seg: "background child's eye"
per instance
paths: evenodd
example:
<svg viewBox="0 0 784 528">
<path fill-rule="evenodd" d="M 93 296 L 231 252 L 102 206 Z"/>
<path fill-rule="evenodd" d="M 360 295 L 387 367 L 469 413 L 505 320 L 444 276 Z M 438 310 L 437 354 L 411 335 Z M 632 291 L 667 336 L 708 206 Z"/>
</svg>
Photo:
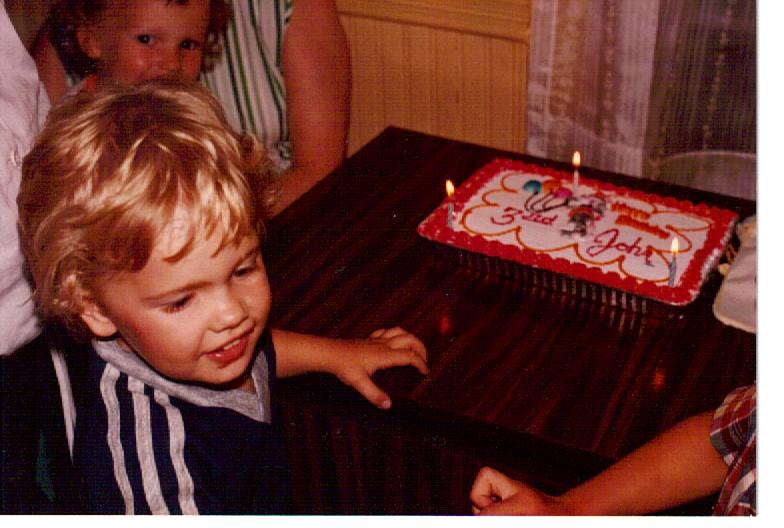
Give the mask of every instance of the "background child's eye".
<svg viewBox="0 0 784 528">
<path fill-rule="evenodd" d="M 182 49 L 191 50 L 197 50 L 201 48 L 201 42 L 195 40 L 191 40 L 189 39 L 182 42 L 181 42 L 180 46 Z"/>
<path fill-rule="evenodd" d="M 147 34 L 137 35 L 137 41 L 143 44 L 149 44 L 152 40 L 152 36 Z"/>
</svg>

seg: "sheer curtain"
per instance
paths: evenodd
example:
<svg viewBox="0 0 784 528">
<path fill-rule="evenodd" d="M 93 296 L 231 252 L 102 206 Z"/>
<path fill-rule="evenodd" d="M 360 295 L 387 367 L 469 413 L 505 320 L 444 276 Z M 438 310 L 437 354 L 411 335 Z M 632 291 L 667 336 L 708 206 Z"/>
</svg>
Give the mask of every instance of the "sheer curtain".
<svg viewBox="0 0 784 528">
<path fill-rule="evenodd" d="M 754 0 L 533 0 L 532 41 L 529 63 L 528 153 L 569 162 L 574 150 L 581 150 L 583 164 L 607 170 L 706 187 L 696 176 L 709 180 L 707 188 L 737 195 L 753 195 L 755 179 L 753 162 L 756 145 L 756 6 Z M 723 172 L 734 163 L 730 179 Z"/>
</svg>

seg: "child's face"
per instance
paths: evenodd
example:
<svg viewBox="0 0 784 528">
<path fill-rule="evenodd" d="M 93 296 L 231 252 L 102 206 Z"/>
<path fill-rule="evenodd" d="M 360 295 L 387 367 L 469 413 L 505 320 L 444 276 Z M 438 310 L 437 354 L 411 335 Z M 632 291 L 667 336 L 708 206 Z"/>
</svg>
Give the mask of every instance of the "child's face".
<svg viewBox="0 0 784 528">
<path fill-rule="evenodd" d="M 80 29 L 78 33 L 80 44 L 87 55 L 98 61 L 98 77 L 101 82 L 113 82 L 128 85 L 151 79 L 170 76 L 192 80 L 198 79 L 209 17 L 209 0 L 191 0 L 186 4 L 168 3 L 164 0 L 123 0 L 109 3 L 108 8 L 97 25 Z"/>
<path fill-rule="evenodd" d="M 175 253 L 184 243 L 184 229 L 172 222 L 163 231 L 146 266 L 138 272 L 123 272 L 109 276 L 93 290 L 95 306 L 85 308 L 82 318 L 97 336 L 106 337 L 119 333 L 121 346 L 135 352 L 160 373 L 175 379 L 244 388 L 252 391 L 253 386 L 248 370 L 256 343 L 266 324 L 270 306 L 270 291 L 256 236 L 244 237 L 239 245 L 229 244 L 219 251 L 220 237 L 214 234 L 210 238 L 197 237 L 190 253 L 177 262 L 167 262 L 165 258 Z"/>
</svg>

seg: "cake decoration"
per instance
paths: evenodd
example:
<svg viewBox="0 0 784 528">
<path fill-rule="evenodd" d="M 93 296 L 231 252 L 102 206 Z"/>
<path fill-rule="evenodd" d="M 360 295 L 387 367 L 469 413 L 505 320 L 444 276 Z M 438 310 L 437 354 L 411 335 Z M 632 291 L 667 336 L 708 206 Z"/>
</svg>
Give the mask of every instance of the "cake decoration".
<svg viewBox="0 0 784 528">
<path fill-rule="evenodd" d="M 579 170 L 581 159 L 579 151 L 575 151 L 573 155 L 572 161 L 574 168 L 573 177 L 572 190 L 573 194 L 577 194 L 579 185 Z"/>
<path fill-rule="evenodd" d="M 583 177 L 577 178 L 567 172 L 507 159 L 497 159 L 481 169 L 455 190 L 418 228 L 419 234 L 433 241 L 456 248 L 566 275 L 675 305 L 684 305 L 695 299 L 707 275 L 716 264 L 731 234 L 737 215 L 731 211 L 647 193 Z M 575 173 L 579 164 L 576 154 Z"/>
<path fill-rule="evenodd" d="M 672 256 L 669 265 L 669 271 L 668 286 L 673 287 L 675 281 L 675 277 L 677 273 L 677 256 L 679 249 L 679 244 L 677 238 L 673 238 L 670 251 Z"/>
<path fill-rule="evenodd" d="M 447 196 L 448 215 L 447 217 L 448 221 L 448 225 L 451 229 L 453 227 L 454 217 L 454 204 L 452 199 L 454 192 L 454 186 L 451 180 L 447 179 L 445 185 Z"/>
</svg>

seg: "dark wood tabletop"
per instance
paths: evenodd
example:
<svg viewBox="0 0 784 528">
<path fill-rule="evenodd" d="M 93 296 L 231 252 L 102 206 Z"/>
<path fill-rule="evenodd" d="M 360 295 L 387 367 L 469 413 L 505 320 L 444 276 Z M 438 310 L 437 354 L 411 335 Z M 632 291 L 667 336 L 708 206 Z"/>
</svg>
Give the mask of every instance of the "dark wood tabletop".
<svg viewBox="0 0 784 528">
<path fill-rule="evenodd" d="M 434 251 L 433 244 L 417 235 L 416 226 L 442 201 L 447 177 L 457 185 L 486 163 L 499 157 L 531 161 L 569 170 L 566 165 L 390 127 L 270 223 L 264 251 L 273 294 L 272 324 L 287 329 L 341 338 L 365 337 L 376 328 L 400 325 L 418 336 L 428 347 L 430 374 L 424 377 L 412 368 L 396 368 L 377 374 L 374 379 L 393 396 L 393 410 L 379 412 L 326 376 L 306 376 L 283 383 L 291 433 L 314 445 L 292 452 L 293 463 L 321 473 L 311 482 L 314 488 L 330 481 L 336 487 L 317 503 L 300 503 L 301 509 L 317 508 L 322 513 L 451 513 L 466 513 L 468 486 L 478 465 L 493 464 L 555 492 L 586 478 L 687 416 L 716 407 L 730 390 L 756 379 L 756 336 L 720 323 L 711 311 L 722 276 L 712 273 L 696 301 L 668 317 L 635 312 L 528 285 L 465 266 Z M 651 192 L 732 209 L 743 218 L 756 212 L 753 202 L 585 168 L 583 175 Z M 377 498 L 357 475 L 341 475 L 345 464 L 362 473 L 363 462 L 393 480 Z M 406 467 L 406 457 L 422 458 L 424 452 L 428 459 L 417 462 L 446 466 L 432 469 L 428 482 L 405 484 L 404 479 L 418 472 Z M 438 474 L 460 481 L 455 497 L 434 496 L 433 488 L 444 485 Z M 385 441 L 399 433 L 400 438 L 374 455 L 381 430 Z M 323 451 L 327 435 L 333 447 L 342 439 L 354 447 Z M 396 502 L 389 502 L 394 490 L 402 494 Z"/>
</svg>

